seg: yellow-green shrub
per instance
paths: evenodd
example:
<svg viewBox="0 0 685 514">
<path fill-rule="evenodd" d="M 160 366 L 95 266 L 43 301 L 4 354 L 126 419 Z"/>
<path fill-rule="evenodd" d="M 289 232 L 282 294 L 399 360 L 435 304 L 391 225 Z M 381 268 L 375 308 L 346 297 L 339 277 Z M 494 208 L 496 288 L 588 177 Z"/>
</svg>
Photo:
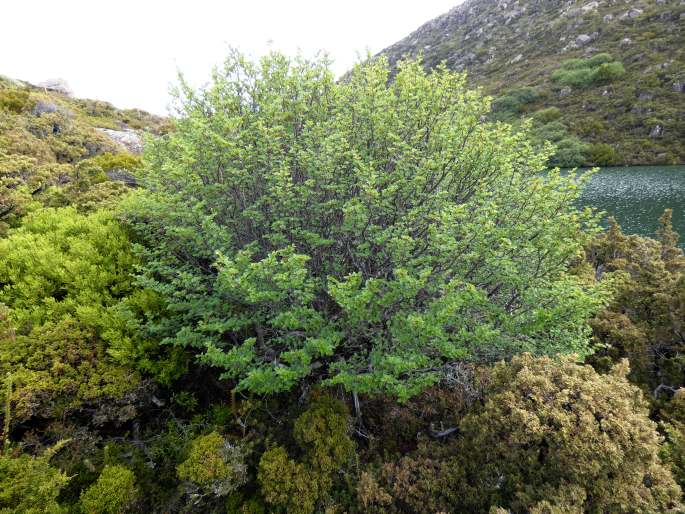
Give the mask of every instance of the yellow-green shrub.
<svg viewBox="0 0 685 514">
<path fill-rule="evenodd" d="M 229 442 L 215 431 L 192 440 L 189 453 L 185 461 L 177 466 L 177 474 L 178 478 L 189 483 L 192 489 L 198 488 L 203 493 L 218 496 L 225 496 L 235 491 L 247 482 L 247 467 L 245 463 L 245 450 L 238 445 Z"/>
<path fill-rule="evenodd" d="M 61 412 L 61 408 L 78 406 L 83 401 L 105 398 L 119 398 L 136 386 L 139 379 L 129 362 L 123 363 L 112 358 L 110 353 L 131 354 L 131 349 L 141 341 L 130 329 L 122 315 L 122 302 L 134 291 L 131 275 L 135 261 L 131 253 L 129 240 L 110 212 L 99 212 L 86 216 L 79 214 L 72 208 L 39 210 L 27 216 L 21 227 L 10 231 L 8 237 L 0 240 L 0 303 L 4 303 L 8 310 L 2 323 L 11 328 L 11 339 L 0 340 L 0 373 L 12 372 L 16 388 L 13 397 L 17 419 L 23 420 L 37 413 L 49 417 Z"/>
<path fill-rule="evenodd" d="M 24 454 L 14 455 L 0 451 L 0 514 L 60 514 L 66 511 L 56 501 L 61 489 L 69 482 L 69 478 L 64 473 L 50 465 L 50 459 L 64 444 L 59 444 L 37 457 Z"/>
<path fill-rule="evenodd" d="M 12 112 L 19 113 L 25 109 L 29 101 L 29 93 L 27 90 L 15 89 L 6 89 L 4 90 L 0 90 L 0 109 L 5 109 Z"/>
<path fill-rule="evenodd" d="M 337 473 L 341 472 L 354 454 L 354 444 L 348 434 L 349 417 L 344 404 L 327 396 L 323 396 L 313 401 L 309 408 L 296 420 L 293 435 L 303 452 L 303 457 L 300 462 L 290 458 L 283 447 L 275 447 L 267 450 L 260 459 L 258 477 L 265 500 L 274 507 L 284 509 L 288 512 L 307 514 L 313 512 L 318 504 L 326 498 L 330 491 Z"/>
<path fill-rule="evenodd" d="M 96 482 L 81 494 L 80 501 L 81 508 L 85 514 L 120 514 L 126 512 L 135 502 L 138 494 L 134 472 L 125 467 L 118 465 L 106 465 L 102 471 Z"/>
<path fill-rule="evenodd" d="M 467 416 L 461 424 L 463 483 L 454 485 L 457 492 L 461 488 L 463 497 L 473 499 L 463 507 L 475 510 L 485 509 L 491 505 L 499 505 L 517 512 L 527 512 L 546 503 L 567 512 L 665 512 L 678 507 L 681 491 L 658 456 L 660 439 L 656 431 L 656 424 L 649 419 L 647 404 L 639 390 L 627 381 L 628 366 L 626 361 L 606 375 L 600 375 L 589 366 L 578 365 L 568 360 L 556 360 L 525 355 L 513 359 L 512 364 L 500 364 L 495 368 L 489 397 L 481 410 Z"/>
</svg>

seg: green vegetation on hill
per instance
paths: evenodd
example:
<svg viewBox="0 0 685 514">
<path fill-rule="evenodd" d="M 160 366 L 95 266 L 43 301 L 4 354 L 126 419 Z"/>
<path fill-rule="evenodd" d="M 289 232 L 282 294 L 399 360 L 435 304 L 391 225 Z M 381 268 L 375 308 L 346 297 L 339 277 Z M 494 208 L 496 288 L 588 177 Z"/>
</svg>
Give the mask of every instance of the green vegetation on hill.
<svg viewBox="0 0 685 514">
<path fill-rule="evenodd" d="M 550 108 L 558 108 L 569 135 L 555 142 L 561 150 L 552 163 L 564 166 L 587 165 L 685 163 L 685 5 L 679 0 L 616 2 L 608 0 L 537 1 L 529 0 L 468 0 L 447 13 L 425 24 L 410 35 L 381 52 L 394 62 L 404 55 L 422 55 L 426 66 L 432 68 L 444 61 L 450 69 L 468 72 L 469 85 L 480 87 L 495 98 L 495 104 L 509 113 L 509 121 L 522 117 L 534 117 Z M 533 95 L 521 97 L 520 91 L 534 91 Z"/>
<path fill-rule="evenodd" d="M 144 158 L 126 153 L 99 131 L 104 117 L 119 128 L 127 114 L 102 105 L 87 115 L 74 98 L 51 96 L 65 110 L 38 113 L 32 103 L 47 92 L 3 82 L 0 140 L 3 215 L 0 236 L 0 513 L 405 514 L 459 512 L 506 514 L 682 512 L 685 481 L 685 366 L 682 328 L 685 300 L 685 260 L 667 210 L 655 239 L 624 235 L 616 224 L 599 230 L 596 213 L 574 207 L 585 178 L 542 172 L 552 151 L 542 140 L 563 141 L 569 161 L 579 147 L 608 160 L 611 149 L 583 142 L 564 123 L 560 108 L 548 107 L 515 129 L 500 120 L 514 120 L 540 99 L 537 88 L 515 88 L 488 113 L 489 101 L 444 67 L 427 74 L 419 61 L 402 62 L 393 82 L 384 60 L 357 65 L 347 81 L 336 82 L 326 62 L 272 54 L 255 63 L 234 52 L 204 90 L 181 86 L 180 117 L 168 124 L 130 115 L 158 137 L 147 143 Z M 593 70 L 613 61 L 608 59 L 566 67 Z"/>
</svg>

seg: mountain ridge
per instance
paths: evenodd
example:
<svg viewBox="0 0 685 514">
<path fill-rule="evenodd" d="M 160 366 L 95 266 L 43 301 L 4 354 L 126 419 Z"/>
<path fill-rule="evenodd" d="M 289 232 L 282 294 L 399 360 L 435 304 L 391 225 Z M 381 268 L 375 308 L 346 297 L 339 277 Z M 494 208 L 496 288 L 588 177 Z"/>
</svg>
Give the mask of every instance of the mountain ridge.
<svg viewBox="0 0 685 514">
<path fill-rule="evenodd" d="M 599 0 L 588 1 L 566 0 L 468 0 L 444 14 L 426 22 L 409 35 L 380 52 L 392 65 L 404 56 L 421 56 L 428 68 L 444 62 L 450 69 L 467 72 L 469 83 L 494 97 L 495 119 L 517 123 L 522 117 L 533 117 L 544 109 L 559 108 L 558 119 L 534 124 L 534 136 L 540 141 L 548 139 L 573 153 L 573 144 L 581 158 L 566 164 L 675 164 L 685 161 L 685 0 L 633 1 Z M 589 60 L 595 56 L 606 56 L 594 72 L 589 68 L 581 73 L 562 69 L 568 61 Z M 586 78 L 590 82 L 570 85 L 563 81 Z M 605 77 L 598 70 L 602 66 L 611 73 Z M 570 62 L 574 66 L 583 66 L 583 62 Z M 566 132 L 562 134 L 560 123 L 565 125 Z M 533 88 L 521 93 L 520 88 Z"/>
</svg>

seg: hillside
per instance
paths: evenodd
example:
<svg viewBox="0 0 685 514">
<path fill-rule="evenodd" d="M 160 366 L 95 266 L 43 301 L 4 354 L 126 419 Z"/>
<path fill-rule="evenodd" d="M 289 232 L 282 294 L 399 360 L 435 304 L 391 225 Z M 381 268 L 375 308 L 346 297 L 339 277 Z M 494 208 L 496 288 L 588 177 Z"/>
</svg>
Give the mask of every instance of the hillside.
<svg viewBox="0 0 685 514">
<path fill-rule="evenodd" d="M 107 102 L 74 98 L 64 81 L 53 81 L 40 86 L 0 76 L 0 236 L 9 227 L 15 226 L 22 215 L 40 206 L 57 207 L 72 204 L 84 211 L 113 201 L 124 192 L 133 179 L 130 173 L 141 161 L 135 154 L 142 152 L 143 133 L 164 132 L 167 120 L 136 109 L 123 110 L 117 109 Z"/>
<path fill-rule="evenodd" d="M 653 164 L 685 162 L 685 3 L 681 0 L 565 0 L 468 0 L 447 13 L 424 24 L 412 34 L 381 52 L 393 64 L 403 56 L 422 54 L 426 66 L 433 67 L 444 61 L 450 69 L 468 72 L 470 85 L 481 87 L 494 98 L 494 117 L 515 123 L 522 117 L 533 116 L 536 139 L 554 141 L 560 149 L 553 160 L 560 165 L 597 164 Z"/>
</svg>

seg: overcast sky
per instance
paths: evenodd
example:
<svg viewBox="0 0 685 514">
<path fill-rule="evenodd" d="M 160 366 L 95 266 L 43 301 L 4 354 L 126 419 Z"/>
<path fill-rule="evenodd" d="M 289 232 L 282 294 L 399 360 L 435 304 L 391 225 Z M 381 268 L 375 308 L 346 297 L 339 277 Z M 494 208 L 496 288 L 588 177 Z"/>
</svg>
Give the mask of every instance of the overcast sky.
<svg viewBox="0 0 685 514">
<path fill-rule="evenodd" d="M 300 49 L 307 55 L 326 49 L 334 60 L 334 71 L 342 74 L 366 49 L 374 54 L 405 36 L 430 19 L 447 11 L 462 0 L 341 0 L 333 2 L 322 0 L 165 0 L 22 0 L 3 2 L 0 32 L 0 74 L 33 82 L 54 78 L 65 78 L 77 96 L 107 100 L 119 107 L 138 107 L 163 115 L 170 101 L 167 92 L 179 69 L 197 86 L 208 78 L 212 66 L 221 61 L 229 44 L 253 55 L 261 55 L 271 47 L 291 54 Z"/>
</svg>

